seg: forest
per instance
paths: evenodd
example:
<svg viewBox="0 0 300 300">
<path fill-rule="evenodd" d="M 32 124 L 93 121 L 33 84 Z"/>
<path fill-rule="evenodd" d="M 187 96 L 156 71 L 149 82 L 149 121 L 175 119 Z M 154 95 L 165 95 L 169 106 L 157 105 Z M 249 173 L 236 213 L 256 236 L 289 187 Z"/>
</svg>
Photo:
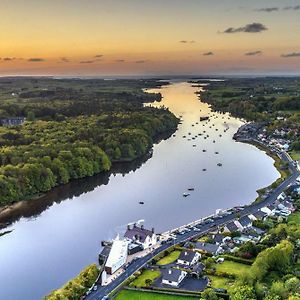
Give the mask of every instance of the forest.
<svg viewBox="0 0 300 300">
<path fill-rule="evenodd" d="M 159 109 L 143 105 L 147 102 L 159 101 L 162 96 L 158 93 L 147 93 L 142 89 L 161 86 L 158 82 L 153 80 L 118 80 L 88 79 L 84 80 L 74 79 L 34 78 L 1 78 L 0 83 L 0 119 L 4 119 L 16 117 L 25 117 L 26 121 L 20 126 L 0 126 L 0 205 L 6 205 L 21 200 L 28 199 L 46 192 L 59 185 L 68 183 L 69 181 L 108 171 L 115 162 L 131 161 L 146 154 L 151 148 L 154 142 L 161 134 L 175 131 L 179 120 L 165 108 Z"/>
</svg>

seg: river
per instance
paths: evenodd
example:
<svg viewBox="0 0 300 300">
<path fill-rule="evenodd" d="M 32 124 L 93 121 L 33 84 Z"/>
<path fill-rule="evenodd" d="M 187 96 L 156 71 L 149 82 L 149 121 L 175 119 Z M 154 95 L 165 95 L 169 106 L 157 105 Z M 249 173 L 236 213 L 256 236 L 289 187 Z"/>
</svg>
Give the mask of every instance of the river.
<svg viewBox="0 0 300 300">
<path fill-rule="evenodd" d="M 199 89 L 186 82 L 176 81 L 169 85 L 152 91 L 162 92 L 163 99 L 157 106 L 164 105 L 177 116 L 182 116 L 182 123 L 175 134 L 153 146 L 153 155 L 147 160 L 142 160 L 136 164 L 130 164 L 109 174 L 78 181 L 64 187 L 59 188 L 45 197 L 44 202 L 36 200 L 23 204 L 24 208 L 23 217 L 17 219 L 6 229 L 13 232 L 0 237 L 0 299 L 13 300 L 38 300 L 76 275 L 88 264 L 96 262 L 101 240 L 110 239 L 125 230 L 127 223 L 141 219 L 145 219 L 145 227 L 153 227 L 159 232 L 187 223 L 213 213 L 219 208 L 227 208 L 237 205 L 250 203 L 257 197 L 256 190 L 270 184 L 278 178 L 279 174 L 273 165 L 273 160 L 264 153 L 253 146 L 236 142 L 231 138 L 243 121 L 226 115 L 212 112 L 208 105 L 200 101 L 195 93 Z M 210 114 L 210 121 L 200 122 L 199 118 Z M 182 197 L 188 188 L 194 188 L 189 197 Z M 144 206 L 138 203 L 143 200 Z"/>
</svg>

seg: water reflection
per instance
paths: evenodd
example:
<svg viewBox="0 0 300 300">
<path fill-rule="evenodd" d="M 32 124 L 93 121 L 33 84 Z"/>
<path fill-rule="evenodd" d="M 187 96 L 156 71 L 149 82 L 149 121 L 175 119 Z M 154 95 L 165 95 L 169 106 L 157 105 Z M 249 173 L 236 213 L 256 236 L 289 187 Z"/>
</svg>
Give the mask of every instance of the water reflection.
<svg viewBox="0 0 300 300">
<path fill-rule="evenodd" d="M 19 220 L 7 228 L 12 232 L 0 238 L 0 299 L 16 299 L 33 300 L 40 299 L 51 290 L 58 287 L 77 274 L 86 265 L 96 261 L 101 240 L 112 238 L 126 228 L 126 223 L 145 218 L 147 227 L 155 227 L 156 231 L 163 231 L 213 213 L 218 208 L 225 208 L 240 204 L 247 204 L 256 197 L 256 190 L 271 183 L 279 176 L 273 165 L 273 160 L 253 146 L 234 142 L 232 136 L 243 122 L 223 114 L 213 113 L 207 104 L 200 102 L 196 94 L 197 88 L 185 82 L 178 82 L 164 87 L 160 91 L 164 97 L 162 102 L 153 105 L 164 105 L 178 116 L 182 116 L 182 122 L 173 136 L 153 146 L 153 156 L 119 168 L 116 166 L 112 174 L 99 175 L 88 179 L 73 182 L 66 186 L 54 190 L 42 200 L 30 201 L 12 217 Z M 208 115 L 210 120 L 200 121 L 200 117 Z M 183 193 L 191 194 L 184 198 Z M 140 205 L 141 200 L 145 205 Z"/>
</svg>

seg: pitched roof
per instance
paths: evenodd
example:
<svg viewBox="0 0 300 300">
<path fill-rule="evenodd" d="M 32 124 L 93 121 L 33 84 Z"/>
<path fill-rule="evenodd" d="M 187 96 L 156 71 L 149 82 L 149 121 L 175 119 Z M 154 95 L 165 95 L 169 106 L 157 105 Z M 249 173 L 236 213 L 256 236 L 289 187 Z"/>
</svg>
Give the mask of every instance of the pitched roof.
<svg viewBox="0 0 300 300">
<path fill-rule="evenodd" d="M 218 245 L 209 243 L 197 242 L 196 241 L 195 248 L 209 253 L 215 254 L 213 253 L 216 253 L 219 247 Z"/>
<path fill-rule="evenodd" d="M 276 207 L 272 204 L 268 205 L 267 208 L 271 210 L 271 211 L 275 209 Z"/>
<path fill-rule="evenodd" d="M 214 243 L 222 243 L 224 238 L 224 236 L 220 234 L 216 234 L 212 236 L 212 241 L 213 239 Z"/>
<path fill-rule="evenodd" d="M 230 232 L 234 232 L 238 230 L 238 228 L 234 222 L 232 221 L 226 225 L 226 227 Z"/>
<path fill-rule="evenodd" d="M 102 250 L 100 254 L 99 255 L 103 257 L 108 257 L 110 253 L 111 249 L 111 246 L 105 246 Z"/>
<path fill-rule="evenodd" d="M 178 282 L 179 279 L 183 271 L 178 269 L 171 269 L 171 268 L 167 270 L 163 276 L 162 279 L 165 280 L 173 282 Z"/>
<path fill-rule="evenodd" d="M 247 216 L 244 216 L 242 217 L 238 220 L 240 224 L 244 227 L 250 225 L 248 224 L 252 224 L 252 220 Z"/>
<path fill-rule="evenodd" d="M 198 273 L 202 273 L 205 268 L 205 265 L 202 263 L 198 263 L 196 264 L 195 264 L 192 270 L 192 272 L 200 274 Z"/>
<path fill-rule="evenodd" d="M 148 235 L 149 236 L 152 237 L 154 233 L 150 230 L 145 229 L 141 227 L 133 226 L 135 227 L 131 228 L 127 229 L 127 230 L 124 236 L 125 237 L 131 240 L 138 240 L 143 243 L 146 239 Z"/>
<path fill-rule="evenodd" d="M 255 217 L 259 220 L 260 220 L 267 216 L 267 213 L 264 212 L 260 210 L 256 211 L 258 212 L 253 213 L 254 217 Z"/>
<path fill-rule="evenodd" d="M 178 260 L 181 260 L 186 261 L 190 263 L 191 263 L 197 254 L 197 252 L 189 250 L 185 250 L 181 252 L 179 257 Z"/>
</svg>

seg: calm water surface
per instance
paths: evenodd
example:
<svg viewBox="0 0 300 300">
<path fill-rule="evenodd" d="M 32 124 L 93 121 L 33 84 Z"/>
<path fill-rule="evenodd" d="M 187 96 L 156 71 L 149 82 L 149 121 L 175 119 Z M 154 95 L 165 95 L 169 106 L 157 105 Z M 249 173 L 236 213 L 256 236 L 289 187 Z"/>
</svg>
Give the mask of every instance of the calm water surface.
<svg viewBox="0 0 300 300">
<path fill-rule="evenodd" d="M 144 219 L 147 227 L 154 227 L 159 232 L 181 225 L 212 213 L 219 208 L 226 208 L 241 204 L 249 204 L 256 196 L 256 190 L 269 184 L 278 178 L 279 174 L 273 166 L 273 160 L 262 152 L 250 145 L 233 142 L 232 137 L 242 122 L 227 115 L 212 113 L 208 105 L 200 102 L 195 94 L 196 88 L 185 82 L 175 82 L 159 90 L 164 98 L 158 105 L 165 105 L 175 114 L 182 117 L 182 122 L 174 136 L 154 146 L 153 156 L 138 168 L 125 174 L 117 173 L 111 175 L 104 180 L 100 177 L 77 182 L 65 192 L 61 189 L 57 196 L 63 201 L 53 204 L 45 210 L 34 208 L 33 217 L 23 217 L 8 227 L 13 232 L 0 238 L 0 299 L 13 300 L 33 300 L 40 299 L 50 291 L 59 287 L 68 280 L 78 274 L 81 269 L 97 260 L 101 240 L 113 238 L 116 234 L 123 231 L 128 222 Z M 186 199 L 181 195 L 190 187 L 196 188 Z M 198 117 L 211 114 L 210 122 L 200 122 Z M 139 205 L 138 201 L 144 201 L 145 205 Z M 198 135 L 195 139 L 187 140 Z M 222 163 L 221 168 L 216 165 Z M 25 215 L 30 216 L 28 210 Z"/>
</svg>

